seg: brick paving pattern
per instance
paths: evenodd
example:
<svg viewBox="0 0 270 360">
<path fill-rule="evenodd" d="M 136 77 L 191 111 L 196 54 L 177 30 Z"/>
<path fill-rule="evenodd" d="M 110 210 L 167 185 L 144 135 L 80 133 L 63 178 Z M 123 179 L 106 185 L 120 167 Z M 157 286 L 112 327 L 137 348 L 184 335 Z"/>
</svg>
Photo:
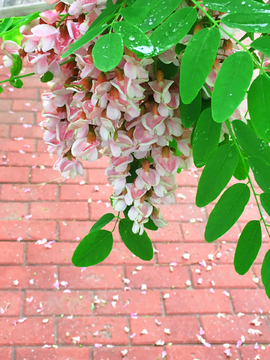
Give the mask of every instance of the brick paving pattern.
<svg viewBox="0 0 270 360">
<path fill-rule="evenodd" d="M 14 91 L 7 85 L 4 93 L 0 95 L 0 157 L 2 165 L 0 169 L 0 239 L 1 243 L 0 260 L 0 360 L 115 360 L 119 359 L 156 360 L 213 360 L 228 359 L 224 351 L 231 344 L 231 359 L 236 360 L 270 359 L 269 300 L 264 293 L 259 274 L 264 252 L 269 248 L 269 241 L 264 232 L 262 250 L 250 271 L 242 277 L 235 273 L 233 266 L 234 251 L 239 233 L 247 221 L 259 217 L 253 198 L 236 225 L 217 242 L 208 245 L 204 240 L 204 227 L 212 205 L 200 210 L 195 206 L 194 201 L 199 175 L 196 171 L 186 171 L 178 176 L 178 189 L 176 193 L 176 204 L 171 206 L 161 205 L 163 214 L 169 223 L 168 227 L 150 234 L 155 250 L 154 260 L 146 263 L 135 257 L 124 247 L 116 230 L 114 237 L 115 243 L 111 254 L 102 264 L 85 269 L 75 268 L 70 261 L 74 249 L 96 220 L 110 208 L 109 197 L 112 191 L 104 174 L 108 161 L 104 158 L 92 164 L 86 164 L 85 176 L 63 182 L 58 172 L 52 169 L 56 156 L 47 154 L 39 123 L 42 119 L 40 94 L 47 87 L 38 82 L 38 78 L 24 78 L 25 88 Z M 0 68 L 0 81 L 6 79 L 7 69 Z M 251 325 L 257 317 L 259 326 Z"/>
</svg>

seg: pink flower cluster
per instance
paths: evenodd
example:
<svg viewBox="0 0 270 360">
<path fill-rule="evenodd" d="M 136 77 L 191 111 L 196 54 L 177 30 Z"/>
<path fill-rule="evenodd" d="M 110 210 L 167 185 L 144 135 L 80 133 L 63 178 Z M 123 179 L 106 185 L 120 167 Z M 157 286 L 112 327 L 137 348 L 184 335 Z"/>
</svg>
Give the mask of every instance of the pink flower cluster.
<svg viewBox="0 0 270 360">
<path fill-rule="evenodd" d="M 133 232 L 142 234 L 145 225 L 151 218 L 156 226 L 161 227 L 165 226 L 166 222 L 158 208 L 160 203 L 171 204 L 174 200 L 174 193 L 177 187 L 176 178 L 177 170 L 190 167 L 192 163 L 192 153 L 190 145 L 191 129 L 184 129 L 181 122 L 179 104 L 179 74 L 172 80 L 165 79 L 161 70 L 154 73 L 154 59 L 140 59 L 126 48 L 121 61 L 117 67 L 105 74 L 95 67 L 92 56 L 92 49 L 97 38 L 87 44 L 65 60 L 60 56 L 69 49 L 70 45 L 84 34 L 91 24 L 99 15 L 104 7 L 104 2 L 97 0 L 76 0 L 71 6 L 61 2 L 56 5 L 55 9 L 41 13 L 40 18 L 26 25 L 22 26 L 20 30 L 24 38 L 21 46 L 9 41 L 4 42 L 2 47 L 5 52 L 4 63 L 9 68 L 12 64 L 12 53 L 19 54 L 22 59 L 32 65 L 35 73 L 42 76 L 49 71 L 55 76 L 49 84 L 50 91 L 42 95 L 44 120 L 41 124 L 45 130 L 44 140 L 48 145 L 48 151 L 57 153 L 59 158 L 53 167 L 60 171 L 65 178 L 69 177 L 73 178 L 78 174 L 83 175 L 83 166 L 81 160 L 95 161 L 103 155 L 108 156 L 110 165 L 105 172 L 114 190 L 111 200 L 113 208 L 119 212 L 128 209 L 128 216 L 133 222 Z M 179 63 L 174 47 L 160 56 L 160 60 L 166 63 Z M 169 145 L 173 140 L 182 155 L 176 156 L 176 150 Z M 215 77 L 218 67 L 214 67 L 211 81 Z M 61 22 L 61 17 L 68 12 L 70 15 Z"/>
</svg>

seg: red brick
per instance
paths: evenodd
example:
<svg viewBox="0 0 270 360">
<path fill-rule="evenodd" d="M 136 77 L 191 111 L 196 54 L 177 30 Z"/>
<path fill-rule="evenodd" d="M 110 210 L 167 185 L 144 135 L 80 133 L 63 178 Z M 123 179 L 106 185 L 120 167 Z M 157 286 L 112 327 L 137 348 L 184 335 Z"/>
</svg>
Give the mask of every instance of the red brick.
<svg viewBox="0 0 270 360">
<path fill-rule="evenodd" d="M 44 130 L 39 126 L 26 127 L 26 128 L 22 125 L 11 125 L 10 137 L 15 138 L 19 137 L 30 138 L 34 138 L 34 139 L 38 138 L 42 138 L 44 133 Z"/>
<path fill-rule="evenodd" d="M 196 205 L 192 204 L 183 204 L 181 205 L 163 205 L 159 206 L 161 212 L 164 217 L 167 221 L 177 221 L 188 222 L 192 219 L 199 219 L 203 221 L 205 221 L 205 214 L 204 210 L 197 207 Z"/>
<path fill-rule="evenodd" d="M 131 324 L 130 329 L 131 334 L 136 333 L 136 336 L 132 338 L 131 343 L 138 345 L 144 345 L 153 344 L 157 342 L 158 340 L 162 340 L 166 343 L 197 343 L 196 333 L 198 333 L 199 328 L 197 320 L 195 316 L 168 316 L 164 317 L 158 317 L 156 318 L 163 323 L 159 326 L 155 323 L 155 317 L 132 319 L 130 321 Z M 171 333 L 170 335 L 166 334 L 164 331 L 165 328 L 170 329 Z M 145 329 L 148 331 L 148 334 L 141 334 L 141 331 Z"/>
<path fill-rule="evenodd" d="M 132 265 L 130 264 L 137 265 L 145 265 L 146 263 L 144 260 L 142 260 L 136 256 L 134 256 L 130 250 L 122 243 L 118 243 L 114 242 L 113 248 L 110 254 L 102 263 L 102 264 L 111 265 Z M 154 264 L 154 257 L 152 260 L 148 261 L 147 264 Z"/>
<path fill-rule="evenodd" d="M 83 202 L 61 202 L 57 203 L 45 202 L 40 203 L 31 203 L 30 208 L 30 212 L 33 216 L 33 219 L 46 219 L 67 220 L 88 220 L 88 210 L 87 203 Z"/>
<path fill-rule="evenodd" d="M 12 203 L 0 202 L 0 220 L 13 220 L 18 219 L 26 215 L 27 215 L 27 204 L 19 203 Z"/>
<path fill-rule="evenodd" d="M 1 242 L 0 260 L 0 264 L 23 264 L 24 258 L 24 245 L 23 243 L 13 242 Z"/>
<path fill-rule="evenodd" d="M 176 178 L 178 186 L 192 186 L 196 187 L 198 184 L 198 176 L 195 172 L 191 171 L 182 171 L 181 173 L 176 176 Z"/>
<path fill-rule="evenodd" d="M 59 221 L 58 226 L 59 224 L 59 240 L 62 241 L 75 241 L 76 239 L 80 240 L 84 238 L 89 232 L 91 228 L 94 224 L 94 222 L 88 221 Z"/>
<path fill-rule="evenodd" d="M 0 358 L 6 360 L 12 360 L 12 348 L 4 348 L 0 349 Z"/>
<path fill-rule="evenodd" d="M 148 288 L 169 288 L 173 286 L 177 288 L 183 288 L 186 286 L 185 283 L 189 278 L 188 272 L 186 267 L 174 267 L 173 272 L 170 271 L 169 267 L 145 266 L 143 266 L 142 270 L 138 271 L 136 275 L 132 275 L 132 271 L 134 271 L 134 266 L 126 266 L 127 277 L 130 281 L 129 286 L 132 288 L 141 288 L 141 284 L 146 284 Z"/>
<path fill-rule="evenodd" d="M 20 124 L 26 123 L 27 124 L 33 124 L 34 120 L 34 114 L 29 112 L 15 112 L 3 111 L 0 104 L 0 123 L 13 124 L 15 123 Z M 1 104 L 1 99 L 0 102 Z"/>
<path fill-rule="evenodd" d="M 128 352 L 124 359 L 132 360 L 145 359 L 149 360 L 154 359 L 160 359 L 162 358 L 162 354 L 163 348 L 153 347 L 145 347 L 147 346 L 139 347 L 133 347 L 127 346 L 129 347 L 116 347 L 109 349 L 111 348 L 98 348 L 93 350 L 93 360 L 118 360 L 123 359 L 123 356 L 121 355 L 121 351 L 128 350 Z"/>
<path fill-rule="evenodd" d="M 0 124 L 0 138 L 4 138 L 8 137 L 9 131 L 9 125 L 5 124 Z"/>
<path fill-rule="evenodd" d="M 48 248 L 43 245 L 38 245 L 34 243 L 29 243 L 27 247 L 27 263 L 30 264 L 38 264 L 36 265 L 43 264 L 71 264 L 71 259 L 74 251 L 78 244 L 79 243 L 58 243 L 56 242 L 51 245 L 53 248 Z"/>
<path fill-rule="evenodd" d="M 182 232 L 181 231 L 180 224 L 174 222 L 172 223 L 168 223 L 168 225 L 163 228 L 159 228 L 158 231 L 154 231 L 146 230 L 151 240 L 151 241 L 156 242 L 164 242 L 162 241 L 171 242 L 178 242 L 183 240 Z"/>
<path fill-rule="evenodd" d="M 5 99 L 0 99 L 0 106 L 1 112 L 6 111 L 7 111 L 11 110 L 12 102 L 14 101 Z M 1 115 L 0 115 L 1 118 L 3 116 Z"/>
<path fill-rule="evenodd" d="M 35 166 L 39 165 L 48 166 L 53 166 L 57 158 L 55 155 L 49 154 L 48 153 L 44 154 L 36 154 L 38 153 L 32 154 L 23 154 L 11 152 L 10 151 L 7 155 L 7 161 L 8 165 L 19 166 Z"/>
<path fill-rule="evenodd" d="M 18 317 L 14 318 L 0 318 L 0 345 L 43 345 L 49 343 L 54 343 L 54 319 L 49 319 L 48 323 L 45 324 L 42 322 L 43 318 L 28 318 L 23 322 L 16 325 L 13 324 L 14 321 L 18 320 Z"/>
<path fill-rule="evenodd" d="M 6 266 L 2 267 L 0 281 L 0 289 L 25 289 L 29 288 L 36 289 L 54 289 L 53 285 L 55 282 L 55 278 L 56 268 L 53 266 L 48 266 L 44 267 L 40 266 Z M 14 285 L 15 280 L 19 281 L 19 285 Z M 29 281 L 33 279 L 33 285 Z"/>
<path fill-rule="evenodd" d="M 27 185 L 14 185 L 6 184 L 2 186 L 1 196 L 2 200 L 17 201 L 35 201 L 39 200 L 46 201 L 56 201 L 57 189 L 57 185 L 47 184 L 44 186 L 25 184 Z"/>
<path fill-rule="evenodd" d="M 30 153 L 33 152 L 34 148 L 34 140 L 30 139 L 22 140 L 18 141 L 11 139 L 1 139 L 0 144 L 0 151 L 14 151 L 19 152 L 20 149 L 26 153 Z"/>
<path fill-rule="evenodd" d="M 245 313 L 253 313 L 260 314 L 261 310 L 264 313 L 269 313 L 269 299 L 266 295 L 264 290 L 256 289 L 252 290 L 248 289 L 242 289 L 240 290 L 236 289 L 232 289 L 230 292 L 233 305 L 236 313 L 240 312 Z"/>
<path fill-rule="evenodd" d="M 112 187 L 109 187 L 105 185 L 100 185 L 98 191 L 96 191 L 94 185 L 71 185 L 61 184 L 60 191 L 60 201 L 65 200 L 72 200 L 75 198 L 78 200 L 82 200 L 87 201 L 88 199 L 92 199 L 92 201 L 96 201 L 100 200 L 110 202 L 110 196 L 112 195 L 113 191 Z"/>
<path fill-rule="evenodd" d="M 92 301 L 92 293 L 89 291 L 73 291 L 69 293 L 65 293 L 62 291 L 26 291 L 25 295 L 25 299 L 33 297 L 32 303 L 25 301 L 24 306 L 24 312 L 25 316 L 42 315 L 46 316 L 51 315 L 72 315 L 92 315 L 91 305 Z M 37 312 L 38 309 L 40 309 L 40 303 L 42 303 L 42 312 Z M 60 283 L 60 288 L 63 289 L 65 288 Z"/>
<path fill-rule="evenodd" d="M 49 240 L 55 240 L 57 236 L 56 227 L 56 223 L 53 221 L 36 221 L 30 220 L 24 221 L 11 220 L 7 221 L 0 221 L 0 229 L 1 227 L 0 236 L 0 240 L 16 240 L 22 236 L 22 240 L 34 240 L 34 241 L 39 239 L 46 238 Z"/>
<path fill-rule="evenodd" d="M 195 359 L 206 360 L 225 360 L 226 358 L 224 351 L 225 348 L 222 346 L 213 346 L 210 348 L 206 348 L 205 346 L 191 345 L 184 345 L 180 346 L 175 345 L 166 347 L 167 355 L 167 360 L 191 360 Z M 237 349 L 231 348 L 231 352 L 234 356 L 233 359 L 239 357 Z"/>
<path fill-rule="evenodd" d="M 94 169 L 92 168 L 99 169 L 106 169 L 109 165 L 109 157 L 105 156 L 103 156 L 103 157 L 93 162 L 85 161 L 83 161 L 83 165 L 89 168 Z"/>
<path fill-rule="evenodd" d="M 48 89 L 48 87 L 47 83 L 41 83 L 40 79 L 38 75 L 32 75 L 34 76 L 25 77 L 23 80 L 24 86 L 28 87 L 41 88 Z M 25 87 L 21 88 L 24 89 L 24 88 Z M 17 91 L 17 90 L 18 89 L 14 90 Z"/>
<path fill-rule="evenodd" d="M 133 290 L 124 292 L 122 291 L 109 291 L 95 291 L 94 294 L 98 296 L 98 299 L 106 300 L 106 303 L 101 302 L 100 304 L 96 304 L 94 311 L 95 315 L 128 315 L 131 313 L 136 313 L 139 315 L 162 315 L 162 309 L 160 296 L 160 292 L 156 290 L 148 290 L 146 294 L 142 294 L 140 290 Z M 112 303 L 114 294 L 119 296 L 119 300 L 117 300 L 114 307 Z"/>
<path fill-rule="evenodd" d="M 242 276 L 236 273 L 235 268 L 231 265 L 219 265 L 217 266 L 213 266 L 211 271 L 206 271 L 205 268 L 199 267 L 201 271 L 201 275 L 195 272 L 196 266 L 192 266 L 191 271 L 193 283 L 194 287 L 199 288 L 208 288 L 212 287 L 211 280 L 215 282 L 216 287 L 221 288 L 256 288 L 256 285 L 253 280 L 253 275 L 251 271 L 246 274 Z M 198 278 L 202 278 L 204 280 L 200 286 L 197 282 Z"/>
<path fill-rule="evenodd" d="M 45 143 L 43 139 L 41 140 L 42 139 L 38 139 L 37 142 L 36 152 L 39 153 L 46 153 L 48 154 L 47 148 L 48 150 L 48 145 Z"/>
<path fill-rule="evenodd" d="M 96 221 L 100 219 L 104 214 L 109 213 L 109 212 L 114 214 L 117 215 L 117 213 L 111 206 L 109 202 L 105 203 L 106 202 L 103 202 L 99 203 L 93 203 L 89 204 L 90 214 L 90 218 L 92 221 Z"/>
<path fill-rule="evenodd" d="M 157 254 L 157 262 L 161 264 L 167 264 L 172 262 L 176 262 L 184 265 L 201 261 L 208 258 L 208 254 L 215 252 L 215 248 L 213 244 L 207 244 L 209 243 L 201 244 L 192 244 L 176 243 L 170 244 L 166 243 L 164 244 L 156 244 L 155 247 L 159 252 Z M 190 260 L 185 260 L 182 256 L 186 253 L 190 254 Z"/>
<path fill-rule="evenodd" d="M 40 101 L 32 100 L 32 99 L 28 101 L 29 100 L 23 100 L 19 99 L 13 102 L 12 110 L 15 111 L 28 111 L 30 112 L 38 110 L 43 108 L 42 102 Z M 29 106 L 25 105 L 27 104 L 31 104 Z"/>
<path fill-rule="evenodd" d="M 92 169 L 88 170 L 88 183 L 94 185 L 104 185 L 108 183 L 108 180 L 103 169 Z"/>
<path fill-rule="evenodd" d="M 88 267 L 85 271 L 81 272 L 81 268 L 77 268 L 73 266 L 63 266 L 59 268 L 59 281 L 68 281 L 68 285 L 69 289 L 120 289 L 124 287 L 122 280 L 122 268 L 113 266 L 98 266 Z"/>
<path fill-rule="evenodd" d="M 125 318 L 94 317 L 84 317 L 82 318 L 79 317 L 71 319 L 58 319 L 58 344 L 72 344 L 72 337 L 80 336 L 80 341 L 78 341 L 78 344 L 88 345 L 92 345 L 96 343 L 109 344 L 128 344 L 128 337 L 124 329 L 127 323 Z M 98 331 L 98 335 L 96 336 L 92 334 Z M 66 334 L 68 331 L 70 334 L 67 338 Z"/>
<path fill-rule="evenodd" d="M 235 343 L 236 339 L 240 339 L 242 335 L 245 335 L 245 343 L 258 342 L 262 343 L 270 341 L 270 331 L 265 319 L 260 319 L 263 324 L 257 327 L 250 325 L 250 321 L 254 320 L 255 316 L 249 315 L 240 318 L 235 315 L 226 315 L 224 319 L 223 317 L 219 318 L 217 316 L 209 315 L 200 316 L 200 320 L 205 333 L 204 338 L 210 343 Z M 262 331 L 262 336 L 248 334 L 248 330 L 252 328 Z"/>
<path fill-rule="evenodd" d="M 4 309 L 4 315 L 1 314 L 1 318 L 3 316 L 18 316 L 20 315 L 21 307 L 21 292 L 17 291 L 0 291 L 0 308 Z"/>
<path fill-rule="evenodd" d="M 260 355 L 260 360 L 266 360 L 270 358 L 270 346 L 268 345 L 266 345 L 264 350 L 260 349 L 259 350 L 255 350 L 253 344 L 252 346 L 248 346 L 242 347 L 240 349 L 241 355 L 243 360 L 254 360 L 256 356 Z"/>
<path fill-rule="evenodd" d="M 176 202 L 179 204 L 188 204 L 195 203 L 196 192 L 196 188 L 194 187 L 178 187 L 178 188 L 175 192 L 175 193 Z"/>
<path fill-rule="evenodd" d="M 204 233 L 206 224 L 204 223 L 182 223 L 181 225 L 185 241 L 190 242 L 194 242 L 203 241 L 205 244 Z M 219 237 L 219 241 L 233 241 L 233 242 L 237 241 L 240 234 L 239 227 L 235 224 L 229 231 L 220 238 Z"/>
<path fill-rule="evenodd" d="M 85 360 L 89 359 L 90 355 L 90 349 L 85 348 L 71 347 L 60 347 L 56 349 L 52 348 L 47 349 L 39 348 L 16 348 L 16 360 L 68 360 L 66 359 L 73 360 Z"/>
<path fill-rule="evenodd" d="M 28 88 L 24 87 L 20 89 L 14 89 L 14 91 L 6 91 L 0 94 L 0 98 L 4 98 L 13 99 L 17 101 L 17 99 L 25 99 L 26 101 L 31 100 L 36 100 L 37 98 L 37 89 L 33 88 Z"/>
<path fill-rule="evenodd" d="M 62 183 L 62 182 L 69 183 L 78 183 L 84 180 L 85 182 L 86 178 L 81 176 L 77 176 L 76 178 L 72 179 L 65 180 L 62 176 L 58 170 L 54 170 L 53 168 L 47 168 L 43 169 L 39 168 L 34 168 L 33 170 L 32 168 L 31 181 L 33 183 L 55 182 Z"/>
<path fill-rule="evenodd" d="M 11 167 L 3 166 L 5 167 L 0 167 L 0 183 L 27 183 L 29 178 L 29 168 L 27 167 Z"/>
<path fill-rule="evenodd" d="M 201 289 L 203 290 L 169 290 L 163 292 L 163 294 L 169 294 L 170 296 L 164 300 L 165 306 L 166 314 L 199 314 L 216 313 L 220 312 L 225 313 L 232 313 L 232 310 L 230 306 L 229 299 L 222 292 L 222 290 L 215 290 L 215 293 L 211 293 L 207 290 Z"/>
</svg>

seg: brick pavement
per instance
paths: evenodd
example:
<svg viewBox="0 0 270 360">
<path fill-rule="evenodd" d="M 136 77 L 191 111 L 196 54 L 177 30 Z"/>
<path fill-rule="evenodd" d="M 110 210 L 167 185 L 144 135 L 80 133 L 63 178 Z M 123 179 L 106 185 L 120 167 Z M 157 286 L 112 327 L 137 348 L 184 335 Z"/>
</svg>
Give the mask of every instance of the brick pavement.
<svg viewBox="0 0 270 360">
<path fill-rule="evenodd" d="M 7 360 L 115 360 L 119 359 L 214 360 L 227 359 L 224 344 L 231 344 L 231 360 L 270 359 L 270 342 L 269 319 L 270 302 L 267 298 L 258 277 L 263 255 L 270 243 L 264 234 L 263 249 L 249 273 L 242 277 L 236 274 L 233 267 L 233 256 L 239 232 L 248 220 L 259 216 L 252 200 L 239 222 L 215 244 L 207 244 L 203 239 L 204 227 L 212 205 L 200 210 L 194 204 L 199 172 L 187 171 L 178 176 L 178 189 L 176 193 L 176 204 L 172 206 L 162 206 L 162 210 L 169 223 L 169 227 L 150 234 L 156 250 L 153 261 L 146 263 L 135 257 L 124 247 L 116 230 L 113 251 L 103 264 L 82 271 L 71 264 L 71 257 L 74 249 L 96 220 L 110 208 L 109 198 L 111 191 L 104 173 L 108 160 L 102 159 L 93 164 L 86 164 L 85 176 L 66 181 L 61 180 L 59 174 L 51 169 L 56 157 L 47 154 L 39 125 L 41 104 L 39 97 L 44 86 L 35 79 L 25 79 L 26 87 L 15 92 L 8 86 L 0 98 L 0 153 L 1 157 L 0 176 L 0 239 L 1 243 L 0 260 L 1 267 L 0 286 L 0 359 Z M 6 79 L 7 70 L 0 68 L 0 80 Z M 257 316 L 261 324 L 257 327 L 250 324 Z M 249 329 L 260 330 L 262 335 L 252 333 Z M 207 268 L 198 264 L 203 260 L 207 263 Z M 236 343 L 242 339 L 243 345 L 236 348 Z M 257 342 L 263 347 L 257 351 Z M 143 283 L 148 288 L 142 292 Z"/>
</svg>

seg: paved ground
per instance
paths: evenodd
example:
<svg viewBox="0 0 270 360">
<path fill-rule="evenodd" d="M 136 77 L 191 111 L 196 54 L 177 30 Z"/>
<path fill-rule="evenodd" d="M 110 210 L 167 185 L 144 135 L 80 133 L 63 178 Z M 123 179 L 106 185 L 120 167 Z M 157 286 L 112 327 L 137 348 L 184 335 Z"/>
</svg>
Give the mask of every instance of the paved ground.
<svg viewBox="0 0 270 360">
<path fill-rule="evenodd" d="M 116 233 L 113 251 L 103 264 L 82 271 L 71 264 L 71 256 L 74 249 L 96 220 L 109 209 L 109 198 L 111 191 L 103 171 L 107 164 L 106 158 L 88 166 L 83 177 L 65 181 L 59 180 L 59 174 L 52 169 L 55 159 L 47 154 L 40 127 L 40 94 L 43 90 L 36 78 L 25 78 L 25 88 L 13 92 L 10 86 L 0 97 L 0 157 L 2 165 L 0 169 L 0 246 L 0 359 L 7 360 L 107 360 L 127 359 L 148 360 L 213 360 L 228 359 L 224 351 L 231 344 L 231 359 L 270 359 L 270 342 L 269 319 L 270 302 L 266 297 L 259 278 L 259 272 L 264 253 L 269 246 L 268 238 L 264 236 L 263 249 L 250 272 L 242 277 L 235 273 L 232 262 L 239 231 L 249 219 L 258 219 L 258 212 L 252 201 L 236 225 L 216 244 L 206 244 L 203 238 L 204 226 L 212 205 L 203 210 L 196 208 L 194 201 L 199 174 L 194 171 L 188 171 L 179 175 L 176 205 L 161 207 L 170 226 L 150 235 L 156 250 L 154 258 L 150 263 L 145 263 L 134 257 L 124 247 Z M 6 69 L 0 68 L 0 81 L 6 78 Z M 256 318 L 258 326 L 251 325 Z"/>
</svg>

